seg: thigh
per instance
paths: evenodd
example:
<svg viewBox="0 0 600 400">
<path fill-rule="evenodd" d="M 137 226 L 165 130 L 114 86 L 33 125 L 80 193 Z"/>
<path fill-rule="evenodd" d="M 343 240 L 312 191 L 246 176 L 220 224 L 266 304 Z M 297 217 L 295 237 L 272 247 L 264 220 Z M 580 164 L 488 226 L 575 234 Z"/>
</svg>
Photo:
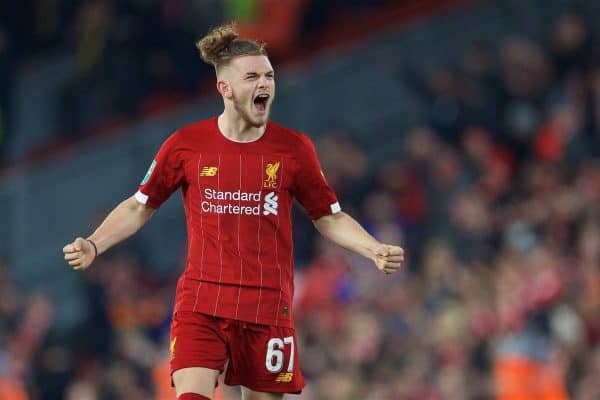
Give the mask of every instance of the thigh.
<svg viewBox="0 0 600 400">
<path fill-rule="evenodd" d="M 304 379 L 300 370 L 298 351 L 294 329 L 238 322 L 232 330 L 230 341 L 230 359 L 225 378 L 225 383 L 229 385 L 242 385 L 248 393 L 258 392 L 266 394 L 271 393 L 300 393 L 304 385 Z M 277 399 L 281 397 L 263 397 L 267 399 Z"/>
<path fill-rule="evenodd" d="M 213 392 L 218 375 L 223 371 L 228 357 L 228 351 L 225 336 L 223 332 L 223 320 L 221 319 L 194 312 L 176 312 L 173 317 L 171 328 L 170 349 L 171 356 L 170 361 L 170 367 L 173 383 L 178 393 L 192 392 L 205 394 Z"/>
<path fill-rule="evenodd" d="M 218 370 L 200 367 L 190 367 L 179 369 L 172 374 L 172 378 L 175 388 L 177 397 L 185 393 L 193 393 L 200 394 L 211 399 L 213 397 L 218 376 L 221 372 Z"/>
</svg>

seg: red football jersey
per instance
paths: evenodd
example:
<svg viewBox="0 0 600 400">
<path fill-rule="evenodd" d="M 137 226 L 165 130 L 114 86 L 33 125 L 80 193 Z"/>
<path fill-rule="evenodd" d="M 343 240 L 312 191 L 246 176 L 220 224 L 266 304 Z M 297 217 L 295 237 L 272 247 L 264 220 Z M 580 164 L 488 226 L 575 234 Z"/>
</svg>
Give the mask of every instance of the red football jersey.
<svg viewBox="0 0 600 400">
<path fill-rule="evenodd" d="M 165 141 L 140 185 L 135 199 L 156 209 L 179 187 L 182 191 L 188 234 L 188 251 L 185 269 L 178 281 L 174 310 L 194 311 L 216 316 L 276 326 L 293 327 L 292 305 L 294 264 L 291 219 L 292 200 L 295 196 L 313 219 L 341 211 L 335 194 L 323 176 L 314 146 L 308 137 L 271 122 L 267 124 L 264 134 L 257 141 L 242 143 L 229 140 L 220 132 L 216 117 L 184 127 L 176 132 Z"/>
</svg>

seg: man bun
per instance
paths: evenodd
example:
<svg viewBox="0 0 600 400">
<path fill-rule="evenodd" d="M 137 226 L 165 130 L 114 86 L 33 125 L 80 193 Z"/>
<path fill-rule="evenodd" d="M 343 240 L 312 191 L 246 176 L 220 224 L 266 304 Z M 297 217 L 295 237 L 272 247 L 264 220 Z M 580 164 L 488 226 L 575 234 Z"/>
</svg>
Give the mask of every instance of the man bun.
<svg viewBox="0 0 600 400">
<path fill-rule="evenodd" d="M 239 38 L 236 23 L 232 22 L 214 28 L 205 36 L 196 43 L 196 46 L 200 52 L 201 57 L 205 62 L 210 64 L 217 68 L 227 63 L 232 59 L 239 56 L 254 55 L 267 55 L 264 43 L 260 43 L 252 40 L 243 39 Z"/>
</svg>

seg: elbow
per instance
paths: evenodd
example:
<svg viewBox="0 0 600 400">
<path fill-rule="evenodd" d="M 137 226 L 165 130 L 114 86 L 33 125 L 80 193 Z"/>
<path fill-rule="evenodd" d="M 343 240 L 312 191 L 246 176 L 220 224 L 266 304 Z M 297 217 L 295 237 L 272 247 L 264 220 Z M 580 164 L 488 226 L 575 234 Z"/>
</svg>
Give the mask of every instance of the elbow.
<svg viewBox="0 0 600 400">
<path fill-rule="evenodd" d="M 315 228 L 319 233 L 323 234 L 322 226 L 323 225 L 319 223 L 318 220 L 314 220 L 312 221 Z"/>
<path fill-rule="evenodd" d="M 341 211 L 334 214 L 327 215 L 320 218 L 312 221 L 316 229 L 322 234 L 328 230 L 328 228 L 332 226 L 337 221 L 344 217 L 345 213 Z"/>
<path fill-rule="evenodd" d="M 137 214 L 149 217 L 157 210 L 145 204 L 141 203 L 133 196 L 124 201 L 125 207 L 131 212 Z"/>
</svg>

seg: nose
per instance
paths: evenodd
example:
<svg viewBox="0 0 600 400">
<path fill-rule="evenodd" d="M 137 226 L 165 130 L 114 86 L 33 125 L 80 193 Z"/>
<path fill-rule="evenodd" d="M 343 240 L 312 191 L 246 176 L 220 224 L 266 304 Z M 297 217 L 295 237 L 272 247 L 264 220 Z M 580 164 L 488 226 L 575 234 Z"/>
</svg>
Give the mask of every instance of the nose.
<svg viewBox="0 0 600 400">
<path fill-rule="evenodd" d="M 268 81 L 265 75 L 262 75 L 259 79 L 258 83 L 258 87 L 261 88 L 266 88 L 268 85 Z"/>
</svg>

